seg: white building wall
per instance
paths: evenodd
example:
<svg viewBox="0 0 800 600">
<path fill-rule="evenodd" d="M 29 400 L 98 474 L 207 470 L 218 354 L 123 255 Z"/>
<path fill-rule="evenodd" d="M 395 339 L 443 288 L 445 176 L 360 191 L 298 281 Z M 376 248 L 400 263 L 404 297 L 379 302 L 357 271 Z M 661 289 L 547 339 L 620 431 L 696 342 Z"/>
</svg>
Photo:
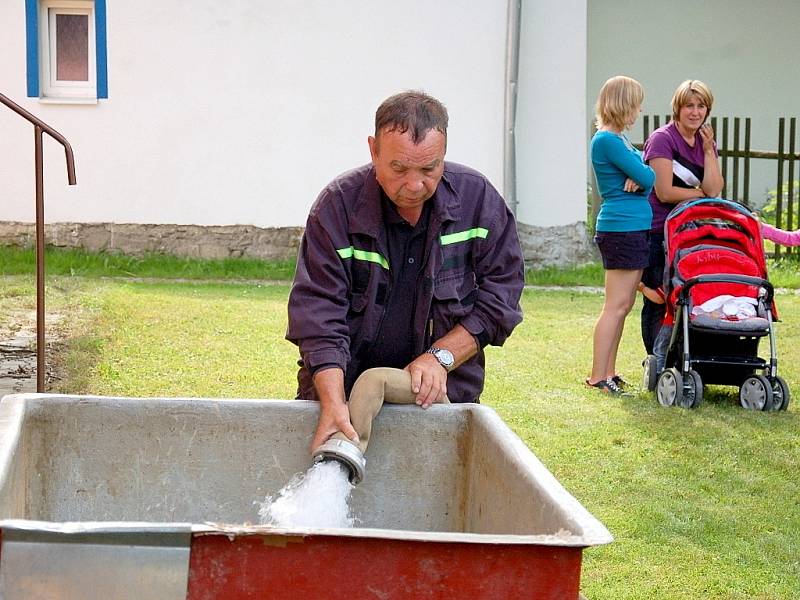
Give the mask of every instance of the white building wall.
<svg viewBox="0 0 800 600">
<path fill-rule="evenodd" d="M 516 135 L 518 219 L 522 222 L 543 226 L 565 225 L 587 220 L 586 158 L 586 48 L 587 0 L 527 0 L 522 3 L 519 86 Z"/>
<path fill-rule="evenodd" d="M 710 85 L 715 97 L 713 115 L 752 117 L 752 149 L 777 151 L 777 121 L 780 116 L 800 116 L 800 80 L 797 76 L 797 25 L 800 20 L 800 4 L 793 0 L 766 0 L 759 2 L 744 0 L 707 0 L 703 2 L 677 0 L 667 4 L 653 0 L 594 0 L 588 2 L 588 55 L 587 140 L 597 92 L 606 79 L 617 74 L 626 74 L 639 80 L 645 88 L 644 114 L 669 114 L 671 98 L 677 85 L 689 78 L 699 79 Z M 757 203 L 763 199 L 766 190 L 775 188 L 776 162 L 753 161 L 751 200 Z M 639 120 L 631 132 L 632 141 L 642 141 L 642 128 Z"/>
<path fill-rule="evenodd" d="M 63 151 L 57 143 L 45 138 L 45 197 L 47 221 L 280 226 L 301 225 L 318 191 L 339 172 L 369 161 L 366 137 L 371 134 L 375 108 L 385 97 L 402 89 L 421 88 L 444 101 L 450 111 L 448 158 L 481 169 L 502 192 L 506 2 L 479 2 L 408 0 L 402 4 L 351 0 L 280 0 L 184 1 L 143 0 L 108 3 L 108 99 L 89 106 L 43 104 L 26 96 L 24 1 L 0 1 L 0 91 L 65 134 L 75 150 L 78 187 L 67 187 Z M 33 221 L 33 127 L 0 105 L 0 221 Z"/>
</svg>

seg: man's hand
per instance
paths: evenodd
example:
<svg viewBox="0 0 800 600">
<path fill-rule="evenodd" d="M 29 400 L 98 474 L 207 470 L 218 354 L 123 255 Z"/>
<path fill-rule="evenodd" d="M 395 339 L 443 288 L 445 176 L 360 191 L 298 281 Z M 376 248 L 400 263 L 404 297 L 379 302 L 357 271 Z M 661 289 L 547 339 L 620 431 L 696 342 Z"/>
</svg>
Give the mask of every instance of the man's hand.
<svg viewBox="0 0 800 600">
<path fill-rule="evenodd" d="M 338 368 L 329 368 L 317 372 L 314 376 L 314 383 L 320 403 L 320 412 L 316 431 L 311 443 L 311 453 L 337 432 L 341 432 L 356 445 L 359 440 L 358 435 L 350 422 L 348 405 L 345 401 L 344 384 L 344 375 L 342 370 Z"/>
<path fill-rule="evenodd" d="M 356 445 L 359 441 L 358 435 L 352 426 L 349 416 L 349 410 L 346 403 L 336 403 L 328 406 L 320 404 L 320 413 L 318 422 L 314 437 L 311 443 L 311 451 L 313 451 L 328 440 L 333 435 L 341 431 L 347 437 Z"/>
<path fill-rule="evenodd" d="M 434 403 L 443 402 L 447 394 L 447 380 L 448 372 L 432 354 L 426 352 L 420 355 L 404 368 L 411 374 L 412 390 L 416 397 L 416 404 L 428 409 Z M 479 348 L 473 335 L 458 323 L 450 331 L 440 338 L 433 341 L 433 346 L 449 350 L 453 354 L 455 362 L 453 368 L 457 368 L 461 364 L 472 357 L 478 352 Z"/>
<path fill-rule="evenodd" d="M 424 353 L 411 362 L 405 369 L 411 374 L 412 390 L 416 396 L 416 404 L 426 409 L 434 403 L 441 403 L 447 395 L 447 371 L 432 354 Z"/>
</svg>

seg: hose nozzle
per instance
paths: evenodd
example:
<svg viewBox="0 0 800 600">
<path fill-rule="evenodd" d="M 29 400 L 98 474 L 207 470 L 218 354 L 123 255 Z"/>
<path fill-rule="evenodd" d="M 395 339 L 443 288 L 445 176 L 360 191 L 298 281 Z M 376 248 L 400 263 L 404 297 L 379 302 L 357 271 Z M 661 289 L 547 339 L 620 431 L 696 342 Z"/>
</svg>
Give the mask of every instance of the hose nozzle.
<svg viewBox="0 0 800 600">
<path fill-rule="evenodd" d="M 348 403 L 349 413 L 353 428 L 357 432 L 359 440 L 358 445 L 351 442 L 341 431 L 337 432 L 327 441 L 314 451 L 312 455 L 315 462 L 331 459 L 338 461 L 350 470 L 350 482 L 355 485 L 363 480 L 366 461 L 364 457 L 370 438 L 373 420 L 380 410 L 384 402 L 396 404 L 414 404 L 416 396 L 412 390 L 410 373 L 405 370 L 379 367 L 366 370 L 358 378 L 353 386 Z M 443 402 L 449 403 L 446 397 Z"/>
<path fill-rule="evenodd" d="M 329 439 L 315 450 L 312 455 L 314 462 L 318 462 L 326 460 L 336 460 L 345 466 L 349 472 L 349 481 L 354 485 L 359 483 L 364 479 L 366 459 L 358 447 L 351 442 L 340 439 Z"/>
</svg>

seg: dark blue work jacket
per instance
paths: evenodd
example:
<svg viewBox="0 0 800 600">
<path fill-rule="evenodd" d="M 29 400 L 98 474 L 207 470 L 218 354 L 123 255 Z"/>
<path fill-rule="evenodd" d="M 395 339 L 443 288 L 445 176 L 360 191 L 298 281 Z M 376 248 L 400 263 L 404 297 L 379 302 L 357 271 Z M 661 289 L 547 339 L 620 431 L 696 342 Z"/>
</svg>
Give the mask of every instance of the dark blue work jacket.
<svg viewBox="0 0 800 600">
<path fill-rule="evenodd" d="M 392 315 L 386 313 L 392 277 L 381 205 L 381 191 L 371 164 L 340 175 L 321 192 L 310 212 L 299 252 L 297 268 L 288 304 L 289 321 L 286 338 L 299 346 L 298 398 L 316 399 L 310 370 L 319 365 L 338 365 L 344 372 L 347 393 L 360 372 L 384 320 L 391 326 Z M 416 297 L 413 331 L 415 356 L 420 354 L 457 324 L 492 345 L 501 345 L 523 318 L 519 302 L 524 282 L 524 264 L 514 218 L 501 197 L 484 176 L 465 166 L 447 162 L 434 197 L 424 250 L 425 262 Z M 451 402 L 477 402 L 482 391 L 485 371 L 485 359 L 483 349 L 448 375 L 447 388 Z"/>
</svg>

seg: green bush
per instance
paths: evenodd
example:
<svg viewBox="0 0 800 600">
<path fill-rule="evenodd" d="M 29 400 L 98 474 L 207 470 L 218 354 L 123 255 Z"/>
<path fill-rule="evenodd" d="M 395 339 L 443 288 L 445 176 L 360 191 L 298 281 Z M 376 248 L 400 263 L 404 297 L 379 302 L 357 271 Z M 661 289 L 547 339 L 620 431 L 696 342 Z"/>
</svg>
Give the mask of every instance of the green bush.
<svg viewBox="0 0 800 600">
<path fill-rule="evenodd" d="M 759 211 L 761 220 L 766 222 L 774 226 L 777 224 L 777 189 L 773 189 L 768 192 L 766 201 Z M 794 206 L 798 206 L 798 200 L 800 196 L 800 181 L 792 181 L 792 197 L 789 196 L 789 182 L 784 183 L 782 187 L 782 209 L 785 215 L 786 208 L 790 201 Z M 781 222 L 782 226 L 786 224 L 786 219 L 782 217 Z"/>
</svg>

